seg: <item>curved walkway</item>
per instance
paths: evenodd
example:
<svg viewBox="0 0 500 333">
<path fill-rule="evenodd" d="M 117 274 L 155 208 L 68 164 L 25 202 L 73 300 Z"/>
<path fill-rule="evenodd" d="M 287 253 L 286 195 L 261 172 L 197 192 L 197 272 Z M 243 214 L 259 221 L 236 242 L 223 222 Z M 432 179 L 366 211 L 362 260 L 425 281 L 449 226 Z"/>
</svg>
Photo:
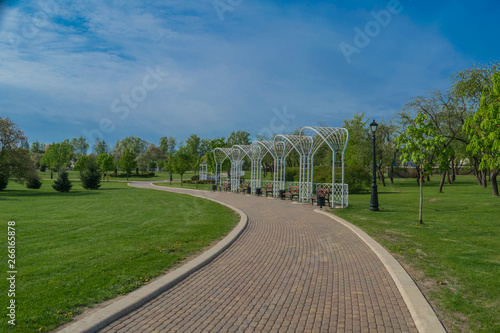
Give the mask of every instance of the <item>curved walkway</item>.
<svg viewBox="0 0 500 333">
<path fill-rule="evenodd" d="M 186 190 L 158 187 L 146 182 L 134 182 L 132 186 L 200 195 L 226 203 L 242 210 L 249 218 L 248 226 L 235 243 L 214 260 L 159 296 L 101 330 L 101 332 L 234 332 L 238 331 L 273 332 L 415 332 L 429 330 L 430 327 L 444 331 L 433 313 L 424 320 L 431 322 L 431 326 L 422 326 L 412 308 L 410 313 L 400 290 L 384 264 L 371 247 L 349 228 L 325 215 L 316 213 L 310 204 L 293 204 L 288 200 L 269 199 L 241 194 Z"/>
</svg>

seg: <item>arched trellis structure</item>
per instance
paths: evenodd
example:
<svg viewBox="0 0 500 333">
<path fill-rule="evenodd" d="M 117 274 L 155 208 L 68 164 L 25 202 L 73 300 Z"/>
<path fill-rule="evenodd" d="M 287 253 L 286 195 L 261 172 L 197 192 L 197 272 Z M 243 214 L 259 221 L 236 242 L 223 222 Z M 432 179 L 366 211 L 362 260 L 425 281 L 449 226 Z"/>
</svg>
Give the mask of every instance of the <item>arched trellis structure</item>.
<svg viewBox="0 0 500 333">
<path fill-rule="evenodd" d="M 250 145 L 236 145 L 232 147 L 239 149 L 250 159 L 251 163 L 251 175 L 250 186 L 252 193 L 256 194 L 256 188 L 261 188 L 261 173 L 260 164 L 262 159 L 267 153 L 258 145 L 253 143 Z"/>
<path fill-rule="evenodd" d="M 305 138 L 313 138 L 307 141 L 301 140 L 301 148 L 304 153 L 310 151 L 310 160 L 304 160 L 305 164 L 301 165 L 301 183 L 304 182 L 306 190 L 301 198 L 303 200 L 307 200 L 312 196 L 313 164 L 313 156 L 324 143 L 332 150 L 333 159 L 332 164 L 332 178 L 331 189 L 332 197 L 331 201 L 332 207 L 338 203 L 342 208 L 346 206 L 347 192 L 347 187 L 344 183 L 344 155 L 348 140 L 348 131 L 344 128 L 318 127 L 303 127 L 298 136 Z M 307 185 L 308 182 L 311 186 Z"/>
<path fill-rule="evenodd" d="M 233 164 L 232 159 L 232 154 L 233 148 L 215 148 L 214 153 L 214 157 L 216 165 L 215 180 L 215 184 L 221 184 L 222 165 L 225 160 L 228 159 L 232 167 Z"/>
<path fill-rule="evenodd" d="M 306 141 L 309 139 L 298 135 L 286 135 L 280 134 L 275 136 L 274 141 L 274 148 L 277 158 L 275 169 L 275 184 L 278 190 L 285 190 L 286 159 L 292 150 L 296 150 L 300 157 L 301 163 L 300 165 L 302 165 L 303 154 L 301 148 L 301 141 Z"/>
<path fill-rule="evenodd" d="M 240 184 L 240 178 L 244 156 L 248 156 L 252 162 L 251 181 L 252 192 L 255 193 L 255 189 L 261 186 L 261 162 L 268 152 L 274 158 L 274 196 L 278 196 L 279 190 L 285 190 L 286 159 L 292 150 L 296 150 L 300 157 L 299 200 L 304 202 L 310 200 L 314 192 L 313 175 L 314 156 L 321 146 L 325 144 L 332 150 L 332 184 L 316 184 L 317 188 L 326 188 L 330 190 L 332 207 L 337 204 L 344 208 L 347 204 L 347 186 L 344 182 L 344 155 L 348 140 L 348 131 L 344 128 L 320 127 L 303 127 L 297 135 L 286 135 L 280 134 L 275 136 L 273 141 L 255 141 L 250 145 L 236 145 L 231 148 L 215 148 L 214 153 L 216 164 L 216 184 L 220 182 L 220 175 L 222 171 L 222 165 L 226 158 L 229 158 L 231 165 L 231 190 L 236 192 Z"/>
</svg>

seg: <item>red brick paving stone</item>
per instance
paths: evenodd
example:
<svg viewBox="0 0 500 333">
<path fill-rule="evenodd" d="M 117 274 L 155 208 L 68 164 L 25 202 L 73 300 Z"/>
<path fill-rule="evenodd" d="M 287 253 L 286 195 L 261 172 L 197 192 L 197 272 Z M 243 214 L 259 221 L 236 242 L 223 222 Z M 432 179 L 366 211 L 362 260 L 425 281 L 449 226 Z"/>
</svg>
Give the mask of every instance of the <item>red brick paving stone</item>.
<svg viewBox="0 0 500 333">
<path fill-rule="evenodd" d="M 379 259 L 362 240 L 347 228 L 327 217 L 313 212 L 312 205 L 292 204 L 288 201 L 270 200 L 260 197 L 238 195 L 231 193 L 198 192 L 198 194 L 230 204 L 244 211 L 249 216 L 249 225 L 237 241 L 216 259 L 175 286 L 130 314 L 123 317 L 100 331 L 109 333 L 115 330 L 122 332 L 233 332 L 237 331 L 274 332 L 368 332 L 417 331 L 410 314 L 394 282 Z M 194 193 L 187 189 L 177 192 Z"/>
</svg>

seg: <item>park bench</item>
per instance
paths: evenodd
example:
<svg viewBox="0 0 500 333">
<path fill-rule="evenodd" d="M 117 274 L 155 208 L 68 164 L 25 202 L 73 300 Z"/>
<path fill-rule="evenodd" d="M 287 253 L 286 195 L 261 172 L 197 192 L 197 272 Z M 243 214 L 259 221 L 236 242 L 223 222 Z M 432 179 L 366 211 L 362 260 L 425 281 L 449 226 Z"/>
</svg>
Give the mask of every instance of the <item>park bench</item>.
<svg viewBox="0 0 500 333">
<path fill-rule="evenodd" d="M 288 191 L 283 194 L 285 198 L 288 197 L 293 201 L 293 197 L 299 197 L 299 187 L 297 186 L 290 186 L 288 190 Z"/>
<path fill-rule="evenodd" d="M 226 193 L 229 189 L 230 192 L 231 188 L 231 183 L 229 182 L 224 182 L 220 185 L 220 189 L 225 191 Z"/>
<path fill-rule="evenodd" d="M 241 183 L 240 188 L 239 187 L 238 191 L 243 193 L 244 194 L 246 193 L 249 186 L 249 184 L 247 183 Z"/>
<path fill-rule="evenodd" d="M 273 194 L 273 184 L 266 184 L 265 187 L 264 191 L 266 195 L 266 197 L 268 197 L 268 193 L 271 193 L 271 197 Z"/>
<path fill-rule="evenodd" d="M 316 196 L 312 196 L 311 199 L 312 206 L 315 200 L 317 201 L 317 198 L 321 196 L 325 198 L 325 202 L 328 202 L 329 207 L 330 205 L 330 191 L 329 189 L 319 188 L 317 191 L 317 192 Z"/>
</svg>

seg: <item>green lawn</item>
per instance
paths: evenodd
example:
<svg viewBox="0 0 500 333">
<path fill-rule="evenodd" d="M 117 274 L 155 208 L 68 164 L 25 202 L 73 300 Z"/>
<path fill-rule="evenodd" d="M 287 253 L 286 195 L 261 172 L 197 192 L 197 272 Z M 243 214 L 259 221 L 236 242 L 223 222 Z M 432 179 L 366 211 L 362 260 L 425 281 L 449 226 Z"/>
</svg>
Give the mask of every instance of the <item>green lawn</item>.
<svg viewBox="0 0 500 333">
<path fill-rule="evenodd" d="M 103 182 L 101 189 L 94 191 L 83 190 L 77 181 L 69 193 L 58 193 L 51 188 L 52 181 L 45 181 L 40 190 L 29 190 L 11 181 L 6 190 L 0 192 L 0 219 L 4 233 L 2 244 L 4 256 L 3 272 L 0 282 L 0 303 L 4 311 L 0 332 L 8 331 L 11 327 L 7 324 L 8 286 L 6 278 L 7 266 L 7 221 L 16 221 L 16 314 L 17 332 L 48 331 L 69 320 L 83 308 L 135 289 L 164 271 L 228 233 L 239 220 L 239 216 L 229 209 L 207 200 L 159 191 L 131 188 L 124 183 Z"/>
<path fill-rule="evenodd" d="M 430 298 L 439 308 L 440 315 L 449 330 L 455 332 L 471 331 L 476 332 L 500 332 L 500 198 L 491 196 L 491 188 L 484 189 L 477 185 L 475 178 L 471 176 L 459 176 L 453 185 L 445 185 L 443 194 L 438 193 L 439 176 L 434 176 L 431 181 L 424 184 L 424 196 L 423 225 L 418 225 L 418 207 L 419 193 L 415 180 L 396 179 L 394 184 L 384 188 L 379 185 L 379 194 L 380 212 L 369 211 L 370 194 L 349 195 L 349 208 L 335 210 L 335 214 L 362 228 L 404 262 L 417 282 Z"/>
</svg>

